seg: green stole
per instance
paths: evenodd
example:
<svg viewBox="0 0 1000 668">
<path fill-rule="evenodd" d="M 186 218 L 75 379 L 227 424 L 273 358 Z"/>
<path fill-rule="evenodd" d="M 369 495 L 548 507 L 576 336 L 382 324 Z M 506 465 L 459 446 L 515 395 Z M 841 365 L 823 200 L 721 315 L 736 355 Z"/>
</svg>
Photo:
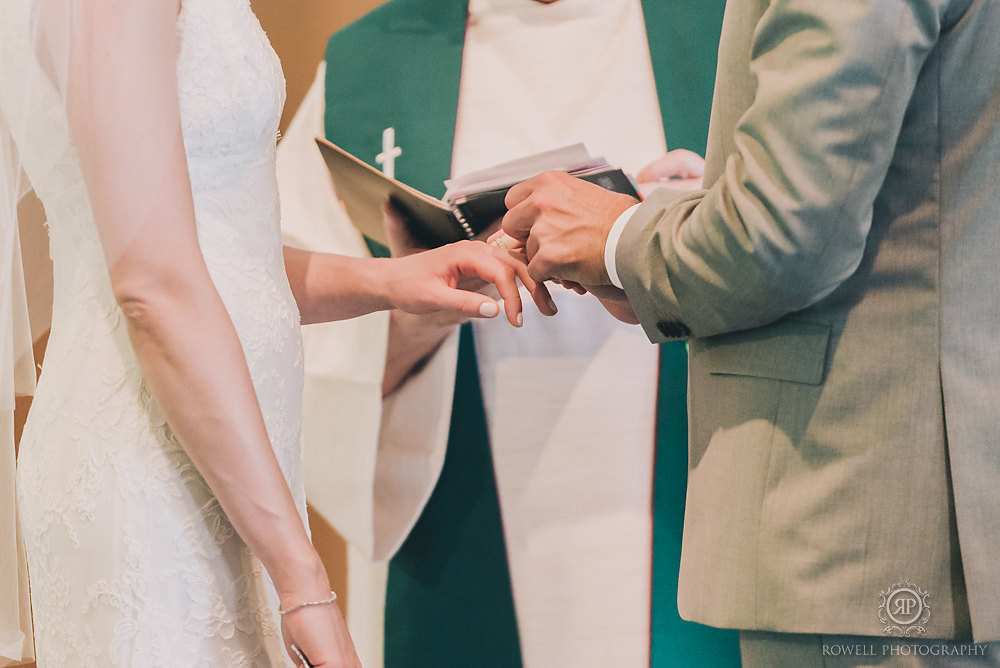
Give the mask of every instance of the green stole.
<svg viewBox="0 0 1000 668">
<path fill-rule="evenodd" d="M 385 668 L 483 666 L 515 668 L 521 663 L 501 522 L 470 327 L 462 328 L 449 444 L 441 476 L 418 523 L 390 564 L 386 605 Z M 396 177 L 430 195 L 441 196 L 450 173 L 468 0 L 394 0 L 333 35 L 327 49 L 325 133 L 329 139 L 371 164 L 382 149 L 382 130 L 392 126 L 403 153 L 396 161 Z M 685 622 L 676 613 L 676 598 L 687 466 L 686 351 L 683 342 L 661 345 L 655 464 L 651 638 L 651 666 L 739 666 L 737 634 Z M 705 151 L 723 0 L 643 0 L 643 8 L 668 147 Z"/>
</svg>

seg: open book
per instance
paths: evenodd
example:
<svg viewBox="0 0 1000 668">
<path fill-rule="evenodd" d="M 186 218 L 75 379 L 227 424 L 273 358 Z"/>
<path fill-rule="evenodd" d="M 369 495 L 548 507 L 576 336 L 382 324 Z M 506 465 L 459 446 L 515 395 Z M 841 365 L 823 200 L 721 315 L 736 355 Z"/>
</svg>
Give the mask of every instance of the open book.
<svg viewBox="0 0 1000 668">
<path fill-rule="evenodd" d="M 411 225 L 411 231 L 418 240 L 431 247 L 473 237 L 488 228 L 506 213 L 504 198 L 510 187 L 543 171 L 554 170 L 563 171 L 611 190 L 639 197 L 632 183 L 622 170 L 611 166 L 602 158 L 592 158 L 582 143 L 525 157 L 446 181 L 447 191 L 443 199 L 439 200 L 391 178 L 325 139 L 316 137 L 316 141 L 333 179 L 337 193 L 354 225 L 366 236 L 383 245 L 388 245 L 381 212 L 381 205 L 388 200 L 397 210 L 406 215 Z"/>
</svg>

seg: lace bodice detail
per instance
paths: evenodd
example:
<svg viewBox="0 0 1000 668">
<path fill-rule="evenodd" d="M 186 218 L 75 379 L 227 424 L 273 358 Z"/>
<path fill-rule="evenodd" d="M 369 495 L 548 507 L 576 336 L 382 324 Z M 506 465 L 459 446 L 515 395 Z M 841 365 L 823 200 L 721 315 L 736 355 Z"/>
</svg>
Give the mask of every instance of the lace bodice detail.
<svg viewBox="0 0 1000 668">
<path fill-rule="evenodd" d="M 131 666 L 157 667 L 286 666 L 275 614 L 277 600 L 269 580 L 228 522 L 215 497 L 174 437 L 144 382 L 113 294 L 82 178 L 63 118 L 40 119 L 34 131 L 67 138 L 56 158 L 25 155 L 25 164 L 47 211 L 54 271 L 53 326 L 37 394 L 22 441 L 18 490 L 30 566 L 39 668 Z M 247 0 L 184 0 L 177 24 L 179 50 L 177 69 L 183 134 L 202 255 L 241 341 L 274 451 L 305 518 L 299 438 L 302 367 L 298 315 L 285 275 L 282 261 L 275 166 L 275 138 L 285 93 L 280 65 Z"/>
<path fill-rule="evenodd" d="M 279 62 L 246 0 L 184 0 L 178 20 L 179 55 L 178 60 L 178 79 L 183 132 L 188 159 L 194 169 L 274 147 L 279 118 L 284 104 L 284 80 Z"/>
</svg>

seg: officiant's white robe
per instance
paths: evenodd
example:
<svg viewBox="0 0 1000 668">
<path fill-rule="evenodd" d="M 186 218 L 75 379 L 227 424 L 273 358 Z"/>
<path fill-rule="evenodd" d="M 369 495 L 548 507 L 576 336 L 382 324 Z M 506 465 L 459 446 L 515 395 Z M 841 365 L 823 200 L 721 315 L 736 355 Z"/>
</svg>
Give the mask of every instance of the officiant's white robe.
<svg viewBox="0 0 1000 668">
<path fill-rule="evenodd" d="M 636 329 L 616 322 L 591 298 L 555 289 L 559 315 L 543 320 L 528 301 L 522 331 L 498 321 L 475 323 L 475 338 L 524 662 L 528 668 L 649 665 L 649 628 L 653 452 L 658 350 Z M 347 322 L 306 326 L 305 466 L 310 504 L 349 541 L 349 623 L 366 666 L 381 666 L 385 564 L 407 536 L 432 491 L 444 459 L 456 368 L 457 334 L 450 336 L 422 369 L 384 401 L 380 395 L 389 316 L 379 313 Z M 473 1 L 466 39 L 452 175 L 583 139 L 591 150 L 634 173 L 666 150 L 638 0 L 591 0 L 575 18 L 528 30 L 522 23 L 554 17 L 553 9 L 574 14 L 570 1 L 548 7 L 531 2 Z M 357 255 L 368 252 L 340 206 L 312 140 L 323 133 L 323 68 L 279 147 L 278 164 L 285 242 L 299 247 Z M 571 58 L 609 58 L 604 80 L 574 80 Z M 538 93 L 556 87 L 563 105 L 542 108 L 532 103 Z M 628 99 L 631 116 L 614 125 L 606 120 Z"/>
</svg>

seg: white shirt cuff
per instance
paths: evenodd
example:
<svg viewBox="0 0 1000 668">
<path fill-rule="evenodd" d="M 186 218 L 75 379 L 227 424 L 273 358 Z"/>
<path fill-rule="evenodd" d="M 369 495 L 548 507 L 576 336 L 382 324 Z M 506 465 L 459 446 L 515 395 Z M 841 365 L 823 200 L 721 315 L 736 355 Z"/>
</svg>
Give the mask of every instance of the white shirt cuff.
<svg viewBox="0 0 1000 668">
<path fill-rule="evenodd" d="M 626 225 L 630 219 L 634 211 L 640 204 L 635 204 L 623 212 L 616 220 L 608 234 L 604 254 L 605 267 L 612 284 L 619 289 L 624 289 L 617 272 L 615 257 L 618 243 Z"/>
</svg>

